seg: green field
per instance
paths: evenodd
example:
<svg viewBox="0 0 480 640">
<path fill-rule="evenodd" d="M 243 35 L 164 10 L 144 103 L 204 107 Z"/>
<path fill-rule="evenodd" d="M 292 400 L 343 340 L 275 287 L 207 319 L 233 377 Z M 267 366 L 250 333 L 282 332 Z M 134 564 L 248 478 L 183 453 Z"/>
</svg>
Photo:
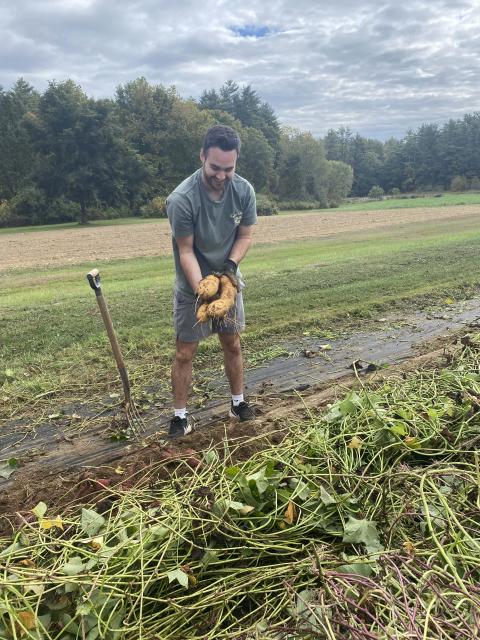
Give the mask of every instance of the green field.
<svg viewBox="0 0 480 640">
<path fill-rule="evenodd" d="M 370 200 L 365 202 L 345 203 L 334 209 L 311 210 L 287 211 L 281 211 L 279 215 L 284 215 L 292 213 L 315 213 L 319 211 L 366 211 L 383 210 L 431 207 L 458 206 L 467 205 L 480 205 L 480 193 L 471 193 L 446 193 L 439 197 L 430 196 L 420 197 L 420 196 L 400 198 L 391 198 L 376 201 Z"/>
<path fill-rule="evenodd" d="M 477 292 L 480 282 L 480 229 L 475 218 L 416 224 L 352 235 L 345 234 L 319 240 L 254 246 L 242 268 L 247 285 L 245 296 L 248 328 L 244 340 L 247 365 L 252 366 L 279 353 L 283 342 L 308 332 L 325 337 L 365 329 L 372 318 L 391 309 L 406 313 L 448 298 L 467 297 Z M 4 383 L 2 388 L 4 417 L 37 408 L 41 415 L 66 398 L 72 400 L 91 398 L 107 389 L 118 389 L 118 379 L 93 294 L 86 282 L 85 275 L 91 265 L 15 271 L 0 274 L 0 335 L 0 369 Z M 174 276 L 171 257 L 135 259 L 111 262 L 102 267 L 103 287 L 136 389 L 156 388 L 168 393 L 170 364 L 174 339 L 171 323 L 171 291 Z M 197 381 L 221 375 L 221 360 L 216 339 L 210 339 L 201 345 L 196 366 Z"/>
<path fill-rule="evenodd" d="M 66 223 L 45 225 L 27 226 L 18 227 L 0 228 L 0 234 L 25 233 L 40 231 L 47 231 L 69 229 L 81 229 L 86 227 L 76 222 L 70 222 Z M 159 218 L 150 218 L 128 217 L 126 218 L 119 218 L 103 220 L 95 220 L 88 223 L 88 227 L 99 227 L 149 223 L 158 222 Z"/>
<path fill-rule="evenodd" d="M 390 198 L 383 200 L 348 204 L 342 205 L 339 209 L 344 210 L 357 211 L 391 209 L 425 207 L 452 206 L 471 205 L 480 204 L 480 193 L 446 193 L 439 197 L 432 196 L 403 198 Z"/>
</svg>

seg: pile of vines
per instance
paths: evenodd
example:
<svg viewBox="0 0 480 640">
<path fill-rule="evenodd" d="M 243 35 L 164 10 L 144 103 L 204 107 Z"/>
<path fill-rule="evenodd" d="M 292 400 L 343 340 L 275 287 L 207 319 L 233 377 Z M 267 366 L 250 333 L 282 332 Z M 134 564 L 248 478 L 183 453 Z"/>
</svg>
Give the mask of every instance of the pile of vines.
<svg viewBox="0 0 480 640">
<path fill-rule="evenodd" d="M 267 446 L 243 463 L 233 464 L 234 449 L 226 440 L 222 449 L 203 451 L 201 463 L 192 469 L 187 460 L 157 463 L 169 470 L 168 480 L 153 480 L 148 487 L 127 490 L 106 489 L 100 507 L 93 504 L 51 513 L 47 503 L 40 503 L 10 539 L 0 540 L 0 637 L 7 639 L 188 639 L 209 640 L 224 638 L 278 640 L 298 639 L 471 638 L 480 636 L 480 464 L 477 449 L 480 438 L 480 340 L 472 336 L 462 343 L 446 368 L 418 372 L 374 386 L 361 385 L 323 411 L 293 420 L 281 444 Z"/>
</svg>

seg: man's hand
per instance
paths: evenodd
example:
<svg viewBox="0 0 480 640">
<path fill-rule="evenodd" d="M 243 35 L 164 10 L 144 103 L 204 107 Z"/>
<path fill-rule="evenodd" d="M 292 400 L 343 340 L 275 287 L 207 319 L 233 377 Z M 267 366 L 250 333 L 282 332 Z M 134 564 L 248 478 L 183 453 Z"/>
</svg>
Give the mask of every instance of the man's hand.
<svg viewBox="0 0 480 640">
<path fill-rule="evenodd" d="M 222 268 L 222 274 L 227 276 L 236 288 L 238 292 L 239 289 L 239 280 L 236 275 L 238 266 L 236 262 L 230 259 L 227 259 L 224 264 Z"/>
</svg>

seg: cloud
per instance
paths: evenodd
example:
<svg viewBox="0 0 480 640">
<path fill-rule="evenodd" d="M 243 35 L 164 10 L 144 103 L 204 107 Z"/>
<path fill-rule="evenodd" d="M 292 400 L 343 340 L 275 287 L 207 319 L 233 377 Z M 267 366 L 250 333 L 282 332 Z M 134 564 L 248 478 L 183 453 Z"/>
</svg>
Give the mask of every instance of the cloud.
<svg viewBox="0 0 480 640">
<path fill-rule="evenodd" d="M 204 89 L 217 88 L 228 79 L 251 85 L 274 108 L 282 123 L 324 135 L 328 129 L 344 125 L 372 137 L 400 136 L 424 122 L 440 122 L 478 109 L 480 94 L 480 6 L 476 0 L 405 0 L 401 6 L 392 0 L 380 4 L 375 0 L 338 0 L 334 3 L 318 3 L 313 0 L 272 0 L 268 3 L 246 0 L 239 6 L 225 0 L 179 0 L 175 3 L 158 0 L 20 0 L 0 8 L 0 70 L 5 88 L 22 76 L 42 91 L 50 80 L 74 79 L 90 95 L 101 97 L 113 95 L 116 87 L 143 74 L 149 82 L 176 86 L 180 95 L 198 97 Z"/>
</svg>

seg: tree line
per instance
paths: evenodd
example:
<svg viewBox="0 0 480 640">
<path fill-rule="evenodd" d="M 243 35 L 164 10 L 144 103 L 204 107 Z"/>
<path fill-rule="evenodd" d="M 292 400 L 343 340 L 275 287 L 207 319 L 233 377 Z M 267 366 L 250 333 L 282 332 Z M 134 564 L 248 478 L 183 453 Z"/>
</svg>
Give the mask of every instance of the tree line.
<svg viewBox="0 0 480 640">
<path fill-rule="evenodd" d="M 441 126 L 437 124 L 423 124 L 416 130 L 409 130 L 403 139 L 399 140 L 392 138 L 384 142 L 363 137 L 344 127 L 329 131 L 323 140 L 327 158 L 347 163 L 353 170 L 352 196 L 366 196 L 373 186 L 378 186 L 386 192 L 400 192 L 452 190 L 461 191 L 469 189 L 480 189 L 480 112 L 475 112 L 457 120 L 451 119 Z"/>
<path fill-rule="evenodd" d="M 314 137 L 311 133 L 281 126 L 274 111 L 249 84 L 243 87 L 230 80 L 221 87 L 204 91 L 199 100 L 183 99 L 174 88 L 151 84 L 143 77 L 117 87 L 112 99 L 91 99 L 74 81 L 52 82 L 42 94 L 21 78 L 7 91 L 0 88 L 0 226 L 48 223 L 104 217 L 163 215 L 165 196 L 181 181 L 199 166 L 198 152 L 206 129 L 218 122 L 238 129 L 243 142 L 237 170 L 254 185 L 262 213 L 272 212 L 276 204 L 286 208 L 335 207 L 349 194 L 364 195 L 376 184 L 388 191 L 394 189 L 409 190 L 430 185 L 446 187 L 458 175 L 471 187 L 480 174 L 478 151 L 479 114 L 465 116 L 464 121 L 451 121 L 442 128 L 427 124 L 399 141 L 393 139 L 384 143 L 355 135 L 348 129 L 331 130 L 323 140 Z"/>
<path fill-rule="evenodd" d="M 269 213 L 269 200 L 307 201 L 325 206 L 337 206 L 351 189 L 353 174 L 351 167 L 340 161 L 328 161 L 322 142 L 307 132 L 281 128 L 274 112 L 250 86 L 241 87 L 229 81 L 218 91 L 206 91 L 198 101 L 181 98 L 175 89 L 149 83 L 143 77 L 118 87 L 114 99 L 92 99 L 73 81 L 51 82 L 42 95 L 21 78 L 10 91 L 0 90 L 0 225 L 52 223 L 77 219 L 83 223 L 94 217 L 111 217 L 131 215 L 163 215 L 165 196 L 199 166 L 199 149 L 206 130 L 218 122 L 238 129 L 242 140 L 242 151 L 238 164 L 238 172 L 250 181 L 260 195 L 259 204 Z"/>
</svg>

